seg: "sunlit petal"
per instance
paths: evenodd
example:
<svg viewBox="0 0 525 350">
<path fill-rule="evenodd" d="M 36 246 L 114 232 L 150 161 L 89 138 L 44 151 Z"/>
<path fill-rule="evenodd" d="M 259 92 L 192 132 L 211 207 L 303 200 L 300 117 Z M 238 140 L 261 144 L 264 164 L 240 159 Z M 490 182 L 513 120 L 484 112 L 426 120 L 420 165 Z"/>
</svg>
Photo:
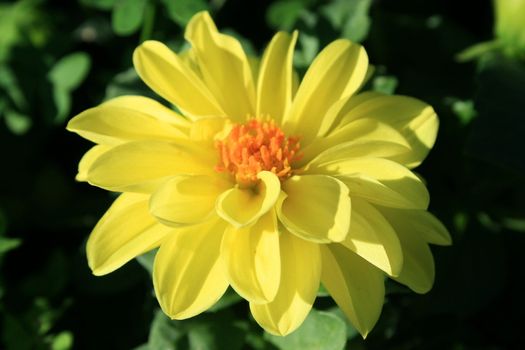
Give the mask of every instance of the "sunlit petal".
<svg viewBox="0 0 525 350">
<path fill-rule="evenodd" d="M 220 258 L 220 245 L 226 225 L 222 220 L 213 219 L 205 223 L 178 230 L 162 243 L 154 262 L 153 279 L 155 288 L 155 292 L 163 311 L 172 319 L 185 319 L 196 315 L 204 311 L 217 302 L 227 289 L 228 283 L 223 264 Z"/>
<path fill-rule="evenodd" d="M 187 115 L 195 117 L 204 116 L 224 116 L 225 114 L 215 98 L 206 85 L 201 80 L 197 74 L 172 51 L 168 47 L 161 43 L 156 41 L 144 41 L 135 51 L 133 55 L 133 62 L 136 70 L 142 80 L 158 94 L 174 104 Z"/>
<path fill-rule="evenodd" d="M 365 337 L 372 329 L 379 318 L 382 309 L 385 293 L 383 273 L 348 249 L 339 244 L 329 244 L 321 247 L 322 257 L 322 270 L 321 281 L 332 297 L 350 320 L 355 328 Z"/>
<path fill-rule="evenodd" d="M 89 265 L 95 275 L 105 275 L 117 269 L 130 260 L 160 245 L 160 243 L 173 229 L 160 224 L 148 213 L 148 195 L 126 193 L 121 195 L 117 199 L 100 220 L 95 227 L 88 240 L 86 248 Z"/>
<path fill-rule="evenodd" d="M 345 239 L 350 225 L 351 202 L 348 193 L 348 188 L 340 181 L 332 177 L 321 175 L 309 175 L 305 176 L 293 176 L 283 184 L 283 190 L 285 194 L 278 203 L 277 208 L 278 217 L 285 227 L 294 234 L 304 239 L 322 243 L 333 242 L 339 242 Z"/>
<path fill-rule="evenodd" d="M 303 144 L 307 144 L 326 127 L 322 125 L 331 121 L 323 117 L 331 105 L 340 99 L 345 98 L 353 94 L 361 84 L 366 74 L 368 62 L 368 57 L 363 47 L 344 39 L 340 39 L 333 42 L 329 45 L 317 56 L 304 77 L 295 96 L 292 107 L 284 122 L 285 129 L 291 133 L 301 135 Z"/>
<path fill-rule="evenodd" d="M 277 335 L 287 335 L 299 327 L 308 314 L 315 299 L 319 286 L 321 271 L 321 259 L 319 246 L 295 237 L 294 235 L 284 232 L 280 237 L 281 272 L 279 290 L 272 302 L 265 304 L 250 303 L 250 309 L 255 319 L 267 332 Z"/>
<path fill-rule="evenodd" d="M 152 139 L 163 140 L 171 140 L 175 138 L 187 138 L 190 125 L 183 117 L 151 99 L 139 96 L 125 96 L 115 98 L 96 107 L 86 110 L 70 120 L 66 129 L 77 133 L 83 137 L 99 144 L 116 145 L 128 141 L 132 141 Z"/>
<path fill-rule="evenodd" d="M 230 118 L 240 121 L 244 119 L 247 114 L 254 115 L 255 109 L 255 88 L 250 65 L 240 43 L 233 37 L 219 33 L 209 14 L 205 12 L 200 12 L 193 16 L 186 28 L 185 37 L 191 44 L 195 54 L 206 85 L 219 102 L 222 108 Z"/>
<path fill-rule="evenodd" d="M 291 35 L 283 32 L 278 32 L 274 37 L 268 46 L 263 56 L 260 69 L 257 90 L 257 115 L 267 115 L 273 118 L 276 122 L 280 122 L 284 114 L 285 115 L 291 104 L 292 98 L 293 70 L 292 62 L 293 56 L 293 50 L 299 33 L 295 32 Z"/>
<path fill-rule="evenodd" d="M 259 183 L 255 188 L 242 188 L 236 187 L 226 191 L 217 199 L 217 214 L 234 226 L 238 228 L 248 225 L 254 222 L 259 218 L 270 210 L 274 205 L 279 197 L 281 185 L 279 180 L 275 174 L 267 171 L 258 173 Z"/>
<path fill-rule="evenodd" d="M 226 265 L 229 281 L 232 286 L 239 294 L 252 303 L 269 303 L 275 298 L 280 282 L 281 267 L 279 241 L 279 235 L 275 213 L 271 211 L 261 217 L 254 225 L 237 229 L 231 226 L 227 229 L 222 242 L 221 255 Z"/>
<path fill-rule="evenodd" d="M 194 175 L 177 175 L 164 182 L 153 194 L 150 201 L 150 210 L 153 215 L 162 222 L 168 225 L 182 225 L 193 224 L 205 221 L 215 212 L 215 203 L 218 196 L 224 191 L 231 186 L 231 183 L 218 176 Z"/>
<path fill-rule="evenodd" d="M 391 276 L 398 276 L 403 266 L 403 257 L 402 248 L 396 233 L 390 224 L 379 211 L 365 201 L 354 199 L 352 209 L 352 219 L 350 229 L 346 239 L 341 243 L 346 247 Z"/>
<path fill-rule="evenodd" d="M 213 171 L 213 164 L 202 159 L 192 150 L 170 143 L 155 141 L 137 141 L 123 144 L 115 147 L 98 157 L 91 165 L 87 173 L 87 181 L 92 184 L 113 191 L 130 191 L 150 193 L 169 177 L 180 174 L 206 174 Z"/>
</svg>

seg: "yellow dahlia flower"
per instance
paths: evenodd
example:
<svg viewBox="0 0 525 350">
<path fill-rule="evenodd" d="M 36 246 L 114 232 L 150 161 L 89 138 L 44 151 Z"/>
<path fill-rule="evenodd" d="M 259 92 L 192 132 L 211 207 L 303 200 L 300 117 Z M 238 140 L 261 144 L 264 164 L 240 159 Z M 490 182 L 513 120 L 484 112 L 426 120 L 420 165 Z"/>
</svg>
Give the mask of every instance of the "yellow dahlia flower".
<svg viewBox="0 0 525 350">
<path fill-rule="evenodd" d="M 133 60 L 137 73 L 151 89 L 178 108 L 180 114 L 151 99 L 138 96 L 117 97 L 82 113 L 70 121 L 67 129 L 97 143 L 81 160 L 77 179 L 111 191 L 123 192 L 96 226 L 87 243 L 88 262 L 95 275 L 106 275 L 142 253 L 160 246 L 154 262 L 153 283 L 162 310 L 173 319 L 184 319 L 201 313 L 218 301 L 229 286 L 249 302 L 254 319 L 269 333 L 285 336 L 300 326 L 311 308 L 321 282 L 357 329 L 366 337 L 379 317 L 384 300 L 384 274 L 420 293 L 427 292 L 433 284 L 434 266 L 428 243 L 449 245 L 450 237 L 441 223 L 426 211 L 430 199 L 424 184 L 410 169 L 420 164 L 435 141 L 439 121 L 431 107 L 416 99 L 370 92 L 358 93 L 367 75 L 368 59 L 364 48 L 347 40 L 336 40 L 319 53 L 299 85 L 291 63 L 297 34 L 276 33 L 259 61 L 248 58 L 237 39 L 220 33 L 207 12 L 194 15 L 184 34 L 192 49 L 178 55 L 158 41 L 146 41 L 135 50 Z"/>
</svg>

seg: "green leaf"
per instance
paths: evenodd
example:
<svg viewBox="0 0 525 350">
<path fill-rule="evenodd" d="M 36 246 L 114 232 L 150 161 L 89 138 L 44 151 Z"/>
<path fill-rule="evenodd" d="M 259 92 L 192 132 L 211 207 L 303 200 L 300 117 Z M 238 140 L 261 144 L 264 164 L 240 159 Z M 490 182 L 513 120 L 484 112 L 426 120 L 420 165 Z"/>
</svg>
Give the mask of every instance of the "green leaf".
<svg viewBox="0 0 525 350">
<path fill-rule="evenodd" d="M 27 29 L 34 25 L 38 16 L 37 4 L 41 1 L 35 0 L 23 0 L 8 4 L 0 3 L 0 62 L 8 58 L 12 47 L 19 43 L 24 41 Z"/>
<path fill-rule="evenodd" d="M 71 91 L 77 88 L 87 76 L 91 65 L 91 60 L 89 54 L 82 52 L 76 52 L 63 57 L 58 61 L 57 61 L 51 69 L 48 75 L 49 80 L 56 86 L 61 89 Z"/>
<path fill-rule="evenodd" d="M 477 113 L 474 106 L 474 102 L 471 100 L 455 100 L 452 104 L 452 110 L 459 120 L 462 125 L 468 125 L 476 117 Z"/>
<path fill-rule="evenodd" d="M 492 40 L 494 41 L 483 42 L 475 44 L 463 50 L 455 56 L 458 62 L 467 62 L 481 57 L 487 53 L 500 49 L 502 46 L 500 42 L 496 40 Z"/>
<path fill-rule="evenodd" d="M 134 69 L 131 68 L 127 70 L 117 74 L 113 78 L 106 88 L 105 100 L 124 95 L 141 95 L 154 98 L 158 98 L 140 79 Z"/>
<path fill-rule="evenodd" d="M 319 51 L 320 45 L 319 38 L 315 35 L 311 35 L 303 32 L 299 35 L 298 42 L 299 47 L 296 51 L 294 57 L 294 64 L 296 67 L 303 68 L 308 67 L 313 60 L 316 56 Z"/>
<path fill-rule="evenodd" d="M 80 0 L 80 3 L 86 6 L 95 8 L 103 10 L 109 10 L 113 8 L 117 0 Z"/>
<path fill-rule="evenodd" d="M 317 296 L 320 297 L 326 297 L 330 296 L 330 295 L 327 289 L 321 284 L 317 293 Z"/>
<path fill-rule="evenodd" d="M 207 10 L 209 9 L 206 0 L 162 0 L 162 2 L 166 8 L 168 16 L 172 21 L 184 28 L 194 14 L 200 11 Z"/>
<path fill-rule="evenodd" d="M 53 98 L 57 111 L 54 120 L 57 124 L 64 122 L 70 111 L 71 107 L 71 96 L 70 91 L 59 86 L 55 86 L 53 90 Z"/>
<path fill-rule="evenodd" d="M 143 21 L 144 13 L 148 0 L 117 0 L 112 12 L 112 26 L 115 33 L 119 35 L 126 36 L 134 33 L 139 29 Z"/>
<path fill-rule="evenodd" d="M 4 113 L 5 122 L 10 131 L 14 134 L 19 135 L 25 134 L 31 126 L 32 122 L 30 117 L 12 110 L 8 109 Z"/>
<path fill-rule="evenodd" d="M 225 312 L 214 314 L 204 314 L 187 323 L 189 347 L 191 349 L 222 350 L 222 349 L 235 350 L 240 350 L 245 342 L 246 332 L 248 328 L 248 323 L 244 320 L 235 320 L 232 313 L 225 309 Z"/>
<path fill-rule="evenodd" d="M 367 36 L 370 26 L 370 19 L 368 15 L 369 9 L 371 4 L 371 0 L 337 0 L 321 8 L 321 12 L 332 25 L 337 30 L 341 32 L 341 36 L 350 40 L 357 42 L 362 42 Z"/>
<path fill-rule="evenodd" d="M 352 325 L 342 310 L 337 306 L 333 307 L 325 311 L 336 316 L 344 322 L 346 326 L 346 335 L 347 339 L 352 339 L 360 335 L 358 330 Z"/>
<path fill-rule="evenodd" d="M 516 218 L 506 217 L 508 218 L 503 218 L 502 223 L 503 226 L 508 229 L 518 232 L 525 232 L 525 218 Z"/>
<path fill-rule="evenodd" d="M 470 219 L 468 213 L 462 211 L 454 214 L 453 219 L 454 227 L 456 232 L 460 234 L 463 234 L 466 230 Z"/>
<path fill-rule="evenodd" d="M 34 335 L 28 327 L 24 324 L 19 315 L 15 316 L 3 310 L 2 314 L 0 313 L 2 324 L 0 331 L 2 335 L 2 342 L 6 349 L 15 349 L 26 350 L 34 349 Z"/>
<path fill-rule="evenodd" d="M 139 264 L 147 270 L 150 275 L 152 274 L 154 261 L 157 252 L 157 248 L 146 253 L 141 255 L 136 258 Z"/>
<path fill-rule="evenodd" d="M 277 1 L 270 5 L 266 13 L 266 20 L 269 26 L 277 30 L 284 30 L 289 31 L 292 29 L 299 18 L 302 12 L 305 8 L 305 1 L 297 0 L 286 1 L 286 0 Z"/>
<path fill-rule="evenodd" d="M 7 252 L 14 249 L 18 247 L 23 242 L 19 239 L 2 237 L 0 237 L 0 256 L 1 256 Z"/>
<path fill-rule="evenodd" d="M 372 86 L 372 90 L 390 95 L 394 93 L 397 86 L 398 82 L 397 78 L 393 76 L 378 76 L 373 79 Z"/>
<path fill-rule="evenodd" d="M 0 87 L 4 89 L 8 93 L 6 94 L 18 110 L 24 110 L 28 104 L 26 99 L 23 93 L 17 78 L 14 73 L 12 69 L 8 66 L 0 64 Z"/>
<path fill-rule="evenodd" d="M 169 319 L 161 310 L 157 310 L 154 317 L 153 321 L 151 325 L 149 337 L 148 341 L 148 345 L 149 349 L 175 350 L 177 341 L 184 336 L 184 332 L 180 329 L 174 326 L 178 323 Z"/>
<path fill-rule="evenodd" d="M 243 300 L 233 289 L 229 288 L 226 292 L 217 303 L 210 308 L 209 307 L 208 312 L 216 312 L 226 308 L 239 302 Z"/>
<path fill-rule="evenodd" d="M 73 344 L 73 335 L 72 333 L 67 331 L 63 331 L 55 336 L 51 344 L 51 350 L 68 350 L 72 348 Z"/>
<path fill-rule="evenodd" d="M 319 311 L 312 309 L 304 322 L 296 331 L 285 337 L 279 337 L 266 333 L 265 338 L 279 349 L 286 350 L 338 350 L 343 349 L 346 343 L 346 326 L 344 321 L 337 316 L 327 312 Z"/>
</svg>

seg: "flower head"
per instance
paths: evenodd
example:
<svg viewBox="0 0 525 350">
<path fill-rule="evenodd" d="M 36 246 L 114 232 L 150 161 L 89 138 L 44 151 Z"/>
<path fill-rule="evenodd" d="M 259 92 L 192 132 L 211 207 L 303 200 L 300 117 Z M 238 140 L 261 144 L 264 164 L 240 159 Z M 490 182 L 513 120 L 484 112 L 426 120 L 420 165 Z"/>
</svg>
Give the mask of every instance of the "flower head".
<svg viewBox="0 0 525 350">
<path fill-rule="evenodd" d="M 123 192 L 96 226 L 87 243 L 88 262 L 95 275 L 107 274 L 144 252 L 160 247 L 155 259 L 153 277 L 156 295 L 164 312 L 175 320 L 195 316 L 212 306 L 230 286 L 249 302 L 254 319 L 269 333 L 284 335 L 296 329 L 309 313 L 321 282 L 358 330 L 365 336 L 378 320 L 384 300 L 384 274 L 422 294 L 431 288 L 434 276 L 433 260 L 428 243 L 447 245 L 451 239 L 442 224 L 427 212 L 429 194 L 418 176 L 410 170 L 422 162 L 435 140 L 438 124 L 433 108 L 413 98 L 360 91 L 367 75 L 368 59 L 364 48 L 347 40 L 336 40 L 319 53 L 299 85 L 291 62 L 297 34 L 277 33 L 267 47 L 260 61 L 247 57 L 236 38 L 219 33 L 207 12 L 195 14 L 184 33 L 192 49 L 177 55 L 160 42 L 147 41 L 137 48 L 132 59 L 139 75 L 151 89 L 178 108 L 180 114 L 151 99 L 138 96 L 117 97 L 72 118 L 67 128 L 96 143 L 80 161 L 78 179 L 111 191 Z"/>
</svg>

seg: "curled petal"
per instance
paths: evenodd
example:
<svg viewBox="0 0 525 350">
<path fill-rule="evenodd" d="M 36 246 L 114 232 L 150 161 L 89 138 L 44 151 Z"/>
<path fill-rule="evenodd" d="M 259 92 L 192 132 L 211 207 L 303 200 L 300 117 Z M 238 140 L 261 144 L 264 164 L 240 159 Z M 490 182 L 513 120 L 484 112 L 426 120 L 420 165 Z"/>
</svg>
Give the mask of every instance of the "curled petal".
<svg viewBox="0 0 525 350">
<path fill-rule="evenodd" d="M 277 212 L 279 219 L 288 230 L 299 237 L 319 243 L 339 242 L 345 239 L 350 225 L 351 204 L 348 189 L 342 182 L 332 177 L 323 175 L 307 175 L 303 176 L 294 176 L 287 180 L 283 185 L 284 194 L 280 199 L 277 206 Z"/>
<path fill-rule="evenodd" d="M 260 181 L 256 188 L 240 188 L 236 187 L 226 191 L 217 198 L 217 214 L 235 227 L 239 228 L 253 223 L 272 208 L 279 197 L 281 185 L 279 179 L 273 172 L 263 171 L 257 175 Z"/>
</svg>

